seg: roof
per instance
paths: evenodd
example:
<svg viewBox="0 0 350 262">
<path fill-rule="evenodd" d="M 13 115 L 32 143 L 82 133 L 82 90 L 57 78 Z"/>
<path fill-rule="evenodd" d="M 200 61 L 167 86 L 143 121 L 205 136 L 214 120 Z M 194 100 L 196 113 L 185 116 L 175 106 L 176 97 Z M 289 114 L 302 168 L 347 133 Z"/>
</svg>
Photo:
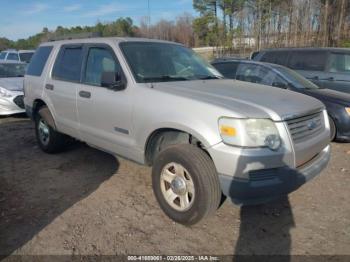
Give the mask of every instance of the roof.
<svg viewBox="0 0 350 262">
<path fill-rule="evenodd" d="M 118 42 L 116 43 L 125 42 L 148 42 L 165 43 L 183 45 L 179 43 L 162 40 L 154 39 L 143 38 L 129 37 L 96 37 L 94 38 L 83 38 L 71 39 L 54 41 L 42 43 L 40 46 L 55 45 L 69 44 L 80 43 L 105 43 Z"/>
<path fill-rule="evenodd" d="M 350 48 L 346 48 L 330 47 L 291 47 L 289 48 L 269 48 L 261 50 L 261 52 L 268 51 L 290 51 L 294 50 L 303 51 L 345 51 L 350 52 Z"/>
<path fill-rule="evenodd" d="M 248 59 L 226 58 L 222 60 L 215 60 L 211 62 L 212 64 L 221 63 L 237 62 L 242 63 L 246 63 L 260 65 L 272 68 L 284 68 L 284 66 L 276 64 L 265 62 L 257 61 Z"/>
</svg>

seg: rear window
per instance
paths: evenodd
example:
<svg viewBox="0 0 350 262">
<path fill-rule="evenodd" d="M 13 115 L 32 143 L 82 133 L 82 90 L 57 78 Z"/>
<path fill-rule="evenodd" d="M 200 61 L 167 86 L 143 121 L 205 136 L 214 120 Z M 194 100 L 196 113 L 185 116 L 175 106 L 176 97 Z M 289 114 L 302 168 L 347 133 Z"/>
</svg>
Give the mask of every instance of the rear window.
<svg viewBox="0 0 350 262">
<path fill-rule="evenodd" d="M 53 77 L 57 79 L 62 80 L 76 82 L 80 81 L 81 74 L 82 58 L 83 50 L 82 46 L 63 46 L 61 49 L 55 64 L 53 72 Z"/>
<path fill-rule="evenodd" d="M 286 61 L 288 56 L 288 52 L 286 51 L 279 51 L 275 52 L 267 52 L 266 55 L 265 53 L 261 59 L 262 62 L 267 62 L 275 64 L 284 65 L 286 64 Z"/>
<path fill-rule="evenodd" d="M 19 61 L 19 58 L 17 53 L 9 53 L 6 59 L 7 60 L 15 61 Z"/>
<path fill-rule="evenodd" d="M 232 79 L 235 79 L 236 75 L 237 67 L 238 67 L 238 63 L 236 62 L 227 62 L 223 63 L 217 63 L 212 65 L 224 76 L 224 77 Z"/>
<path fill-rule="evenodd" d="M 298 70 L 313 71 L 324 71 L 326 62 L 326 52 L 322 51 L 292 51 L 288 62 L 288 67 L 292 69 Z"/>
<path fill-rule="evenodd" d="M 333 73 L 350 73 L 350 54 L 340 53 L 331 53 L 330 56 L 330 60 L 329 58 L 330 64 L 329 71 Z"/>
<path fill-rule="evenodd" d="M 34 53 L 32 52 L 29 52 L 25 53 L 19 53 L 20 59 L 23 63 L 24 62 L 29 63 Z"/>
<path fill-rule="evenodd" d="M 30 63 L 29 62 L 28 68 L 26 74 L 28 75 L 37 76 L 41 76 L 42 72 L 44 68 L 48 58 L 51 52 L 53 47 L 51 46 L 41 46 L 43 47 L 39 47 L 33 56 Z"/>
</svg>

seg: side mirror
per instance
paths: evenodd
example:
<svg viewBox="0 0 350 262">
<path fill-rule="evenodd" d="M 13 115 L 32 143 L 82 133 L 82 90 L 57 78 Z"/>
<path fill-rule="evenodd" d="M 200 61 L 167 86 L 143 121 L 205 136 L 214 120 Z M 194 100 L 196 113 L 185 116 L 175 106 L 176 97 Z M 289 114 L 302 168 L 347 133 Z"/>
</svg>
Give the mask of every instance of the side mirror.
<svg viewBox="0 0 350 262">
<path fill-rule="evenodd" d="M 125 81 L 123 79 L 120 73 L 116 72 L 112 72 L 108 71 L 110 72 L 103 72 L 101 78 L 101 86 L 110 89 L 117 91 L 120 91 L 125 89 L 126 87 Z"/>
</svg>

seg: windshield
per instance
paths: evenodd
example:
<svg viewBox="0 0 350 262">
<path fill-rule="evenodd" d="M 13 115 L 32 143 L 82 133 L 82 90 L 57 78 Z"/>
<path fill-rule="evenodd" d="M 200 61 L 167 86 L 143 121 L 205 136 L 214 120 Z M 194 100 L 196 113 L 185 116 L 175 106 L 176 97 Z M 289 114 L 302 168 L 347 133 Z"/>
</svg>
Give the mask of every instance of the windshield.
<svg viewBox="0 0 350 262">
<path fill-rule="evenodd" d="M 210 79 L 215 79 L 222 78 L 221 74 L 202 58 L 190 49 L 176 44 L 145 42 L 125 42 L 120 44 L 122 50 L 137 82 L 141 83 L 154 82 L 185 81 L 189 80 Z"/>
<path fill-rule="evenodd" d="M 0 64 L 0 78 L 11 77 L 23 77 L 25 73 L 26 65 L 24 64 Z"/>
<path fill-rule="evenodd" d="M 319 87 L 310 81 L 305 78 L 301 75 L 293 70 L 283 67 L 278 67 L 278 70 L 283 74 L 291 81 L 292 81 L 293 86 L 294 86 L 299 89 L 320 89 L 320 87 Z"/>
<path fill-rule="evenodd" d="M 28 63 L 30 62 L 31 58 L 32 57 L 34 53 L 32 52 L 29 52 L 25 53 L 19 53 L 20 59 L 22 61 Z"/>
</svg>

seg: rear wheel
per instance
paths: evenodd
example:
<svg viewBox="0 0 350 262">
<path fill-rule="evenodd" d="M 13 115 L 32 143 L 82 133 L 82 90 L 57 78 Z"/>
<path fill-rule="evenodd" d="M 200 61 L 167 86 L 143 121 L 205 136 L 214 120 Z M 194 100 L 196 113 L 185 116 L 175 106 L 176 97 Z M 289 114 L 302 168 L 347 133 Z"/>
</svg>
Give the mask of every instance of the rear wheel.
<svg viewBox="0 0 350 262">
<path fill-rule="evenodd" d="M 56 131 L 55 129 L 48 124 L 48 120 L 44 116 L 48 114 L 44 112 L 50 110 L 45 106 L 40 108 L 37 115 L 35 117 L 35 129 L 37 141 L 39 146 L 44 152 L 49 153 L 56 153 L 64 150 L 67 145 L 69 141 L 69 137 Z"/>
<path fill-rule="evenodd" d="M 221 191 L 219 181 L 214 164 L 208 155 L 202 150 L 192 145 L 176 145 L 168 148 L 159 154 L 154 163 L 152 174 L 152 178 L 153 188 L 156 198 L 165 214 L 175 221 L 187 225 L 195 224 L 205 217 L 210 215 L 216 211 L 220 203 L 221 197 Z"/>
<path fill-rule="evenodd" d="M 329 116 L 330 130 L 331 136 L 330 134 L 331 141 L 335 140 L 337 131 L 336 132 L 336 128 L 334 120 Z"/>
</svg>

